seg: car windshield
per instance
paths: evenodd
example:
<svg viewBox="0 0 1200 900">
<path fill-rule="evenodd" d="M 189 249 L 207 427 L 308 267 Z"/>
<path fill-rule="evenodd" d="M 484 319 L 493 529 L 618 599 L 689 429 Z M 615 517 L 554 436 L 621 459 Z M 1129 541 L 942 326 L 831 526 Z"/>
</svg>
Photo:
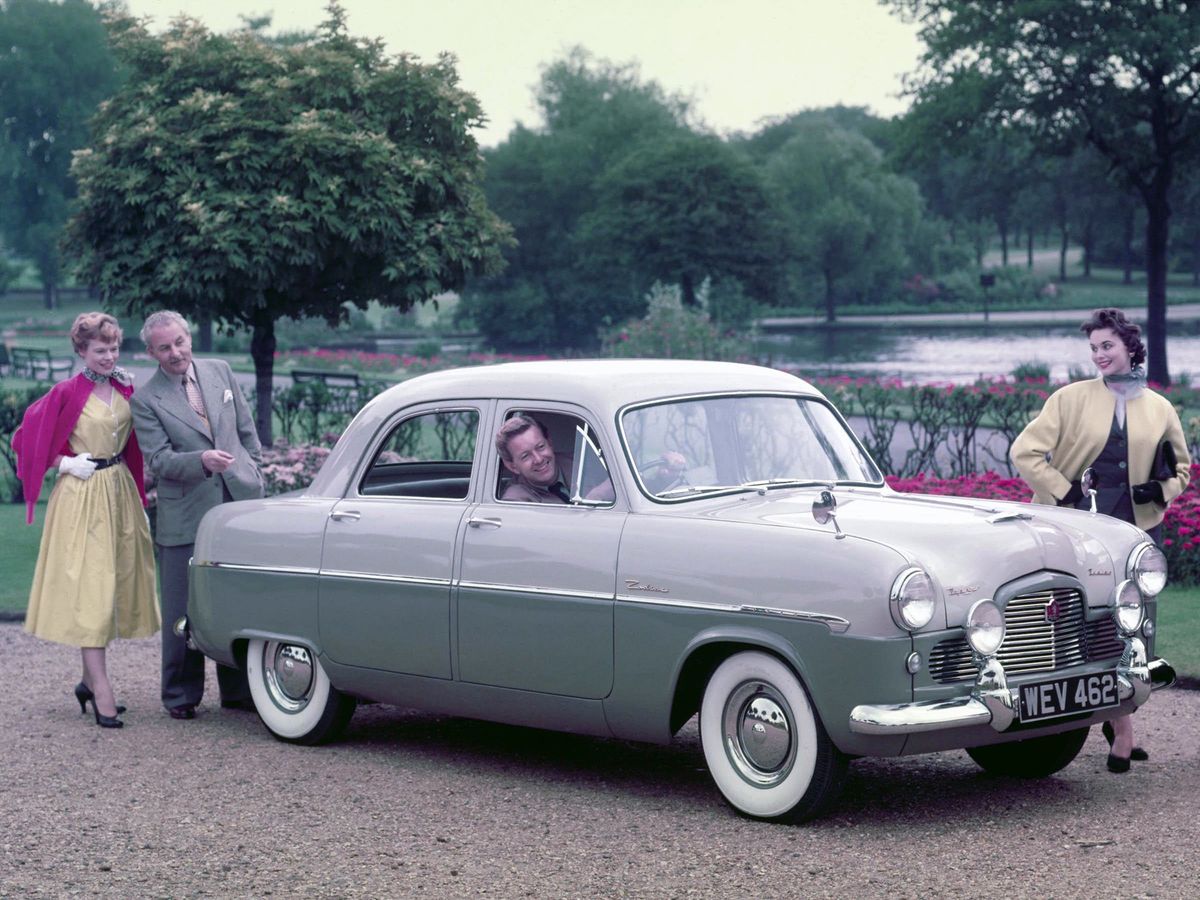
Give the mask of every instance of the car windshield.
<svg viewBox="0 0 1200 900">
<path fill-rule="evenodd" d="M 643 490 L 659 499 L 684 500 L 722 491 L 778 488 L 810 483 L 839 482 L 878 484 L 882 480 L 879 470 L 829 405 L 818 399 L 776 395 L 738 395 L 691 398 L 631 408 L 621 415 L 622 438 Z"/>
</svg>

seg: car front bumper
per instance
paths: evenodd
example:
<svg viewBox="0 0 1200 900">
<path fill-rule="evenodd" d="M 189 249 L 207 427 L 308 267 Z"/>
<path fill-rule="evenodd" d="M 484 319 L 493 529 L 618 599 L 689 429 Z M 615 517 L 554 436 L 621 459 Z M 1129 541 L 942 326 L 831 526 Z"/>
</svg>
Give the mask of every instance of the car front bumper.
<svg viewBox="0 0 1200 900">
<path fill-rule="evenodd" d="M 855 706 L 849 716 L 849 731 L 867 735 L 895 735 L 937 731 L 988 724 L 997 732 L 1004 732 L 1013 724 L 1017 713 L 1018 689 L 1009 687 L 1002 665 L 995 657 L 979 658 L 979 674 L 970 695 L 942 700 L 915 701 L 910 703 L 877 705 L 867 704 Z M 1175 670 L 1165 659 L 1157 658 L 1148 662 L 1145 646 L 1139 637 L 1126 638 L 1126 647 L 1117 671 L 1119 697 L 1122 702 L 1132 699 L 1134 706 L 1141 706 L 1154 690 L 1170 686 L 1175 680 Z"/>
</svg>

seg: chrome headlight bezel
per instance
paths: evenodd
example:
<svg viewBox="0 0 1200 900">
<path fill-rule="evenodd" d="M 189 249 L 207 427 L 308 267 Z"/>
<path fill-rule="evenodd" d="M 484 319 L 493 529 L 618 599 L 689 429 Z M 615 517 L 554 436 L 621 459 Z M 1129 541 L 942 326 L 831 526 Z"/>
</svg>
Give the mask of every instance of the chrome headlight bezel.
<svg viewBox="0 0 1200 900">
<path fill-rule="evenodd" d="M 929 624 L 937 609 L 938 593 L 931 578 L 925 570 L 918 567 L 911 567 L 901 572 L 895 579 L 891 588 L 889 605 L 893 620 L 901 629 L 912 632 L 917 631 Z"/>
<path fill-rule="evenodd" d="M 1003 612 L 993 599 L 986 598 L 976 601 L 968 610 L 964 626 L 967 642 L 976 653 L 985 656 L 993 656 L 1001 647 L 1006 635 L 1006 624 Z"/>
<path fill-rule="evenodd" d="M 1142 594 L 1137 585 L 1132 579 L 1126 579 L 1118 584 L 1114 590 L 1113 617 L 1119 631 L 1124 637 L 1131 637 L 1137 634 L 1144 620 L 1145 608 Z"/>
<path fill-rule="evenodd" d="M 1158 595 L 1166 586 L 1168 574 L 1166 557 L 1154 543 L 1147 541 L 1139 544 L 1130 552 L 1126 567 L 1126 578 L 1133 581 L 1145 598 L 1152 598 Z"/>
</svg>

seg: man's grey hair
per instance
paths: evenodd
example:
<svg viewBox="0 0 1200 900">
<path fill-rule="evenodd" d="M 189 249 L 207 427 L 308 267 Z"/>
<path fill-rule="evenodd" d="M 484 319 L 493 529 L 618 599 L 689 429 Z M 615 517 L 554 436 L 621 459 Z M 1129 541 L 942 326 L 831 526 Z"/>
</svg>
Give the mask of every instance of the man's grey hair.
<svg viewBox="0 0 1200 900">
<path fill-rule="evenodd" d="M 190 335 L 191 330 L 187 321 L 177 312 L 170 310 L 161 310 L 150 314 L 146 319 L 140 332 L 140 338 L 148 348 L 150 343 L 149 338 L 151 331 L 172 325 L 180 325 Z"/>
</svg>

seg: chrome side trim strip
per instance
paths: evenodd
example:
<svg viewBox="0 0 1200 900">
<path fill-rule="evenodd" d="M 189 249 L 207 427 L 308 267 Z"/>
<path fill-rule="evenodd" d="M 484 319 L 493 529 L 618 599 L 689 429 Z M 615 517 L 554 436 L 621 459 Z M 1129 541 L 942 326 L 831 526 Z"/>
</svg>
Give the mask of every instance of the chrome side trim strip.
<svg viewBox="0 0 1200 900">
<path fill-rule="evenodd" d="M 851 625 L 850 621 L 835 615 L 744 604 L 738 605 L 699 601 L 694 601 L 619 594 L 616 599 L 623 602 L 679 607 L 710 611 L 757 614 L 814 622 L 826 625 L 832 632 L 841 633 L 848 631 Z"/>
<path fill-rule="evenodd" d="M 611 594 L 563 589 L 493 583 L 484 583 L 469 581 L 459 581 L 458 586 L 463 589 L 498 592 L 503 593 L 517 593 L 576 598 L 611 602 L 614 598 Z"/>
<path fill-rule="evenodd" d="M 623 602 L 689 608 L 708 611 L 735 612 L 740 611 L 741 607 L 730 604 L 722 604 L 710 602 L 670 599 L 662 597 L 638 596 L 624 594 L 618 594 L 617 600 Z"/>
<path fill-rule="evenodd" d="M 204 567 L 264 573 L 269 574 L 318 575 L 320 569 L 313 567 L 271 566 L 229 563 L 212 561 L 197 561 L 193 559 L 190 564 L 196 567 Z"/>
<path fill-rule="evenodd" d="M 450 579 L 440 579 L 406 576 L 383 573 L 369 573 L 334 570 L 322 570 L 318 573 L 324 577 L 331 577 L 349 580 L 408 584 L 439 587 L 448 587 L 452 584 Z"/>
<path fill-rule="evenodd" d="M 817 613 L 811 612 L 744 605 L 739 609 L 743 612 L 754 613 L 816 622 L 826 625 L 832 632 L 841 633 L 849 630 L 851 624 L 849 620 L 830 614 Z"/>
</svg>

